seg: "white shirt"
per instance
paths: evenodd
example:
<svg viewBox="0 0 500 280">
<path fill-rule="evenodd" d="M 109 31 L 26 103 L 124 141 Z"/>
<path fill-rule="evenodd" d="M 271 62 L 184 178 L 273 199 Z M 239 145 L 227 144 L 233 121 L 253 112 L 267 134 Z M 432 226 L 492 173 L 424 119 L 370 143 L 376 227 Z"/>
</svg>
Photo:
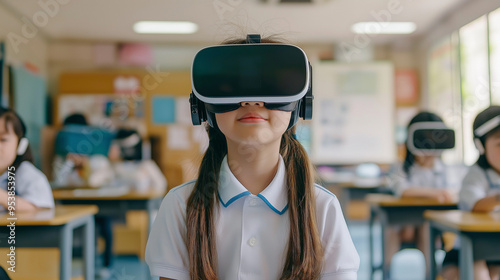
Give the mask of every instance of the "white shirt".
<svg viewBox="0 0 500 280">
<path fill-rule="evenodd" d="M 403 171 L 402 165 L 398 168 L 397 172 L 391 174 L 392 184 L 392 188 L 397 196 L 401 196 L 405 190 L 411 187 L 426 187 L 440 189 L 459 187 L 457 186 L 453 186 L 453 182 L 448 182 L 448 170 L 441 160 L 435 158 L 433 168 L 425 168 L 416 163 L 415 163 L 409 168 L 408 175 Z"/>
<path fill-rule="evenodd" d="M 38 207 L 45 208 L 54 208 L 54 201 L 51 188 L 45 175 L 31 163 L 27 161 L 23 161 L 20 165 L 13 173 L 15 174 L 15 186 L 16 194 Z M 8 174 L 9 171 L 5 171 L 0 177 L 0 188 L 7 190 Z M 4 207 L 0 206 L 0 210 L 4 210 Z"/>
<path fill-rule="evenodd" d="M 142 160 L 140 161 L 124 161 L 116 162 L 112 164 L 115 175 L 115 184 L 122 185 L 124 184 L 133 186 L 136 191 L 143 192 L 151 189 L 156 191 L 165 193 L 167 186 L 167 182 L 165 177 L 155 162 L 151 160 Z"/>
<path fill-rule="evenodd" d="M 251 194 L 236 178 L 229 169 L 226 157 L 223 161 L 220 172 L 219 193 L 220 209 L 215 211 L 216 241 L 218 257 L 218 275 L 220 280 L 251 280 L 278 279 L 284 266 L 289 236 L 289 227 L 288 204 L 285 185 L 286 173 L 284 162 L 281 156 L 277 173 L 271 183 L 258 195 Z M 193 189 L 195 181 L 192 181 L 173 189 L 167 194 L 162 203 L 158 214 L 153 224 L 146 248 L 146 260 L 152 275 L 175 279 L 190 279 L 187 248 L 184 242 L 186 235 L 186 202 Z M 315 186 L 317 225 L 324 251 L 324 265 L 320 279 L 356 280 L 360 260 L 351 238 L 337 198 L 323 187 Z"/>
<path fill-rule="evenodd" d="M 487 196 L 492 195 L 496 193 L 500 193 L 500 176 L 497 172 L 490 168 L 486 170 L 486 171 L 476 164 L 471 166 L 468 172 L 464 178 L 462 183 L 462 187 L 459 194 L 459 207 L 464 210 L 471 211 L 478 200 L 479 200 Z"/>
</svg>

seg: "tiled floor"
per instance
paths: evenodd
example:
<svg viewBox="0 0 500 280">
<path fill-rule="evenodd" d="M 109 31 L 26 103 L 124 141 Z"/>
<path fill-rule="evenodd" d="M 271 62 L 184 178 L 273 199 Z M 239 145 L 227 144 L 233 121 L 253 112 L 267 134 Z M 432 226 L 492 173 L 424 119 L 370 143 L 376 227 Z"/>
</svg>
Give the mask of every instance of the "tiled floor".
<svg viewBox="0 0 500 280">
<path fill-rule="evenodd" d="M 423 256 L 420 251 L 413 249 L 406 249 L 396 254 L 392 261 L 391 272 L 392 279 L 397 280 L 418 280 L 425 279 L 425 265 Z M 370 279 L 369 248 L 369 236 L 368 223 L 364 221 L 350 221 L 349 226 L 350 232 L 361 259 L 361 265 L 358 274 L 358 279 L 362 280 L 366 280 Z M 143 280 L 147 279 L 146 264 L 139 261 L 137 257 L 133 256 L 120 256 L 115 259 L 111 276 L 105 280 Z M 377 241 L 375 248 L 376 263 L 380 263 L 381 259 L 381 250 L 380 243 Z M 376 225 L 374 240 L 380 240 L 380 227 Z M 376 273 L 374 279 L 381 279 L 380 273 Z M 437 258 L 442 257 L 442 254 L 438 254 Z"/>
</svg>

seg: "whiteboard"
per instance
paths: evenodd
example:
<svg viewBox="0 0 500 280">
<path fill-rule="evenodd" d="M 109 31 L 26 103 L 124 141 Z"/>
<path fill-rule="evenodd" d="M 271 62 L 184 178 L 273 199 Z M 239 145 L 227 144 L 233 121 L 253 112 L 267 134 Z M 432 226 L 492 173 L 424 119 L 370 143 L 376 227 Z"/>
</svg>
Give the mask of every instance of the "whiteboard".
<svg viewBox="0 0 500 280">
<path fill-rule="evenodd" d="M 392 64 L 388 62 L 352 63 L 318 62 L 313 67 L 313 83 L 314 103 L 312 125 L 312 136 L 311 159 L 316 164 L 356 164 L 365 162 L 386 163 L 393 163 L 396 159 L 396 146 L 394 132 L 394 72 Z"/>
</svg>

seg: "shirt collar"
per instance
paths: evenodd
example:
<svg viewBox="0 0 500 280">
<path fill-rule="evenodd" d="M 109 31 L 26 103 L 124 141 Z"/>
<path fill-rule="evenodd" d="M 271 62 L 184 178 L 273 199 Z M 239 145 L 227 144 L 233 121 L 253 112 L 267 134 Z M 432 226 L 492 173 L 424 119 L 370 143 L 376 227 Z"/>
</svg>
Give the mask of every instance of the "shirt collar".
<svg viewBox="0 0 500 280">
<path fill-rule="evenodd" d="M 491 168 L 489 168 L 486 170 L 487 174 L 487 178 L 488 178 L 490 182 L 488 183 L 496 185 L 500 185 L 500 176 L 496 171 Z"/>
<path fill-rule="evenodd" d="M 280 154 L 278 168 L 275 176 L 269 185 L 260 193 L 256 196 L 261 199 L 275 212 L 281 215 L 285 212 L 288 207 L 286 180 L 286 172 L 284 162 Z M 219 188 L 218 190 L 219 198 L 224 207 L 228 207 L 233 202 L 240 198 L 251 194 L 237 179 L 231 171 L 228 164 L 226 155 L 223 160 L 221 167 L 219 179 Z"/>
</svg>

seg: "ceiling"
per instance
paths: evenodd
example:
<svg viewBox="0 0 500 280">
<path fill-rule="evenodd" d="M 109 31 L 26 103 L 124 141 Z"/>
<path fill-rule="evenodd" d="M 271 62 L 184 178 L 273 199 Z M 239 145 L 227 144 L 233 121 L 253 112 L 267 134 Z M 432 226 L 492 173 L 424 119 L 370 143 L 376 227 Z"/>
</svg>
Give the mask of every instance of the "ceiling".
<svg viewBox="0 0 500 280">
<path fill-rule="evenodd" d="M 102 0 L 56 0 L 69 3 L 57 7 L 51 6 L 54 12 L 48 20 L 48 24 L 41 30 L 49 39 L 60 40 L 114 41 L 125 42 L 134 41 L 190 44 L 218 42 L 228 37 L 240 37 L 247 33 L 259 33 L 265 35 L 278 34 L 294 43 L 326 43 L 339 42 L 354 43 L 355 36 L 350 30 L 351 25 L 360 21 L 381 21 L 376 18 L 385 15 L 383 20 L 396 21 L 414 21 L 417 25 L 417 31 L 410 35 L 370 35 L 369 39 L 374 42 L 383 43 L 412 40 L 423 34 L 465 0 L 313 0 L 314 3 L 297 3 L 279 4 L 277 0 Z M 132 29 L 133 23 L 142 20 L 173 20 L 192 21 L 199 25 L 198 33 L 187 35 L 145 35 L 135 34 Z M 0 4 L 4 5 L 18 16 L 32 18 L 43 10 L 39 2 L 57 2 L 55 1 L 34 1 L 0 0 Z"/>
</svg>

